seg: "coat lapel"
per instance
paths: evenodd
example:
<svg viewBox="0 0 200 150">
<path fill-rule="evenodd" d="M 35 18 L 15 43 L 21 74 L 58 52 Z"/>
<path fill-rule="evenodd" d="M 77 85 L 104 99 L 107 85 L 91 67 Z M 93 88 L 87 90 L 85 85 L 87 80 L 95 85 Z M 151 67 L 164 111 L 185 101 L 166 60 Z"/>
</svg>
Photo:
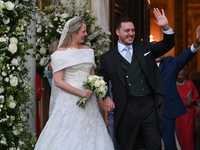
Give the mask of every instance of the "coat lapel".
<svg viewBox="0 0 200 150">
<path fill-rule="evenodd" d="M 124 86 L 126 87 L 125 82 L 125 81 L 122 68 L 121 65 L 120 58 L 119 54 L 120 55 L 116 46 L 111 52 L 110 54 L 111 56 L 110 55 L 111 60 L 113 63 L 113 65 L 117 73 L 117 74 L 119 77 Z"/>
</svg>

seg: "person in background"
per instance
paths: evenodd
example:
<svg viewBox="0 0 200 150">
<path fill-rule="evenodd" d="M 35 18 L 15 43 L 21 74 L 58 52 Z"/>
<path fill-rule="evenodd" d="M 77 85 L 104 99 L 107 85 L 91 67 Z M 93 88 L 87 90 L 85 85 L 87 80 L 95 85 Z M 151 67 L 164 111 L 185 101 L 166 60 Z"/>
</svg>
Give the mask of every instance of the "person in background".
<svg viewBox="0 0 200 150">
<path fill-rule="evenodd" d="M 195 150 L 200 150 L 200 102 L 198 102 L 197 113 L 197 118 L 195 128 Z M 196 70 L 192 72 L 190 78 L 193 82 L 195 86 L 197 89 L 199 96 L 200 94 L 200 72 Z"/>
<path fill-rule="evenodd" d="M 42 91 L 41 84 L 40 75 L 36 73 L 36 137 L 38 138 L 41 132 L 40 121 L 40 115 L 39 110 L 40 104 L 39 104 L 41 99 Z"/>
<path fill-rule="evenodd" d="M 199 100 L 199 95 L 195 86 L 191 80 L 187 80 L 186 81 L 185 76 L 188 71 L 186 65 L 179 73 L 176 84 L 178 89 L 179 94 L 188 112 L 187 114 L 181 116 L 176 119 L 177 123 L 177 127 L 176 130 L 178 140 L 180 144 L 182 150 L 194 150 L 194 131 L 195 123 L 197 115 L 196 107 Z"/>
<path fill-rule="evenodd" d="M 165 92 L 164 116 L 164 117 L 162 133 L 162 138 L 164 142 L 164 144 L 165 150 L 177 150 L 175 139 L 175 124 L 176 118 L 177 118 L 187 113 L 185 106 L 182 101 L 177 89 L 176 83 L 177 77 L 179 73 L 184 66 L 187 65 L 196 54 L 199 48 L 200 44 L 200 26 L 199 26 L 196 31 L 196 39 L 194 43 L 187 49 L 176 58 L 169 56 L 164 58 L 163 56 L 156 58 L 155 60 L 160 70 L 163 83 Z M 156 43 L 156 41 L 155 41 L 151 43 Z"/>
<path fill-rule="evenodd" d="M 114 113 L 113 111 L 107 112 L 109 111 L 104 111 L 104 121 L 107 127 L 108 132 L 112 140 L 115 150 L 120 150 L 119 147 L 119 146 L 116 139 L 114 129 Z M 113 99 L 112 90 L 112 86 L 110 80 L 109 83 L 109 91 L 111 99 Z"/>
<path fill-rule="evenodd" d="M 52 86 L 53 72 L 51 64 L 51 60 L 45 69 L 45 74 L 47 78 L 50 85 L 51 86 Z M 56 41 L 53 41 L 49 47 L 49 54 L 52 55 L 53 53 L 53 51 L 54 53 L 57 48 L 59 43 L 59 40 L 54 40 Z"/>
</svg>

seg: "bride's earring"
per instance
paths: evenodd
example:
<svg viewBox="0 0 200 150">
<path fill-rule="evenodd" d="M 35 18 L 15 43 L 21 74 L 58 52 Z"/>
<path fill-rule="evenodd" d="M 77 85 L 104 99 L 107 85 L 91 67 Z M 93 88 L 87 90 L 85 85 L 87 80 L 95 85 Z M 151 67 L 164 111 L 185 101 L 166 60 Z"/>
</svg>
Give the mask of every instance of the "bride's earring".
<svg viewBox="0 0 200 150">
<path fill-rule="evenodd" d="M 72 36 L 73 40 L 75 36 L 73 34 Z"/>
</svg>

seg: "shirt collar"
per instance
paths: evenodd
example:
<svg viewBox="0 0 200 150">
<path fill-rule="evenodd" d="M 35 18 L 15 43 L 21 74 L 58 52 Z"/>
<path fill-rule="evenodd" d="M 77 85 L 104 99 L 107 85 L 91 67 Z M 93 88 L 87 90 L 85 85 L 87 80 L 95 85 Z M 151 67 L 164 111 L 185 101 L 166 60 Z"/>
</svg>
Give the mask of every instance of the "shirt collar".
<svg viewBox="0 0 200 150">
<path fill-rule="evenodd" d="M 125 47 L 129 47 L 129 49 L 133 49 L 132 46 L 132 44 L 127 46 L 124 45 L 120 43 L 119 42 L 118 40 L 118 51 L 122 52 L 123 51 Z"/>
</svg>

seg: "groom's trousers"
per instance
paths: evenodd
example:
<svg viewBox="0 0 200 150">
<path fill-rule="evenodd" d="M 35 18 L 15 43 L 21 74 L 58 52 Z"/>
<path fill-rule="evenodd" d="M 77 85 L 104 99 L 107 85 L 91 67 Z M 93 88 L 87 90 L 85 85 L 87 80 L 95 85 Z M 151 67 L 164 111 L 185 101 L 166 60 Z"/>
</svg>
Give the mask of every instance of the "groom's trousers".
<svg viewBox="0 0 200 150">
<path fill-rule="evenodd" d="M 143 134 L 145 144 L 148 149 L 149 150 L 161 150 L 161 134 L 158 122 L 158 118 L 156 108 L 156 106 L 154 94 L 148 94 L 148 95 L 136 97 L 128 98 L 126 104 L 125 108 L 122 115 L 118 126 L 116 135 L 120 146 L 120 150 L 137 150 L 137 142 L 139 133 Z"/>
</svg>

